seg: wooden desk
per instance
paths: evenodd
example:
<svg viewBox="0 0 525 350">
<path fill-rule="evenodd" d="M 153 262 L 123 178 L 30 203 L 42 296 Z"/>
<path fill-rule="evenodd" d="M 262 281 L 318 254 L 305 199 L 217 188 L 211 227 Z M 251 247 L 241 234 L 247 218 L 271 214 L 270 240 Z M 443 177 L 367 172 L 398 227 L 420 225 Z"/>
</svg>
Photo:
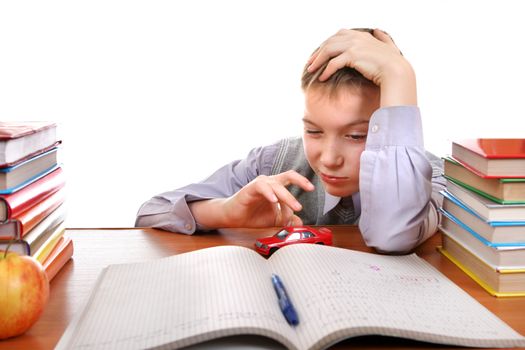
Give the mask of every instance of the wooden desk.
<svg viewBox="0 0 525 350">
<path fill-rule="evenodd" d="M 151 229 L 68 229 L 66 234 L 73 238 L 75 250 L 74 256 L 52 281 L 50 299 L 46 309 L 39 321 L 25 334 L 19 337 L 0 342 L 0 349 L 51 349 L 55 346 L 74 314 L 78 311 L 89 294 L 93 284 L 102 269 L 110 264 L 145 261 L 207 247 L 222 245 L 239 245 L 252 247 L 255 239 L 270 233 L 257 230 L 232 231 L 227 233 L 207 233 L 190 236 Z M 525 334 L 525 298 L 513 298 L 499 299 L 491 296 L 438 252 L 436 248 L 440 243 L 440 235 L 437 234 L 416 250 L 419 256 L 425 259 L 521 334 Z M 362 337 L 338 344 L 335 348 L 416 348 L 427 347 L 435 349 L 439 346 L 406 340 L 382 337 Z M 356 226 L 333 226 L 334 236 L 334 245 L 362 251 L 371 251 L 365 245 Z"/>
</svg>

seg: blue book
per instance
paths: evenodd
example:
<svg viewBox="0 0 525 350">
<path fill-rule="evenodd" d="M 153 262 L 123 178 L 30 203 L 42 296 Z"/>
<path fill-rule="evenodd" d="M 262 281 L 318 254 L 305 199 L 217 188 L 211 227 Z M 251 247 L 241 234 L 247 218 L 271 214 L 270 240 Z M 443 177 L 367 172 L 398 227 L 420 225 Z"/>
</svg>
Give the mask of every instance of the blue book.
<svg viewBox="0 0 525 350">
<path fill-rule="evenodd" d="M 497 242 L 499 241 L 494 242 L 490 241 L 485 238 L 454 216 L 440 207 L 440 212 L 443 214 L 442 221 L 445 219 L 452 221 L 459 226 L 465 231 L 469 233 L 484 244 L 490 247 L 519 247 L 525 250 L 525 241 L 523 242 L 514 241 L 510 242 Z"/>
<path fill-rule="evenodd" d="M 0 168 L 0 194 L 9 194 L 15 192 L 46 175 L 58 167 L 57 158 L 57 146 L 47 152 L 40 154 L 10 167 Z"/>
<path fill-rule="evenodd" d="M 462 203 L 476 213 L 482 218 L 487 221 L 495 223 L 498 222 L 504 223 L 521 222 L 525 221 L 525 204 L 500 204 L 490 200 L 472 191 L 462 187 L 451 181 L 446 181 L 446 189 L 447 193 L 452 195 Z"/>
<path fill-rule="evenodd" d="M 448 191 L 440 191 L 444 198 L 441 209 L 459 221 L 467 226 L 486 240 L 493 243 L 514 243 L 525 244 L 525 220 L 507 221 L 491 221 L 484 218 Z"/>
<path fill-rule="evenodd" d="M 491 242 L 485 239 L 453 216 L 441 209 L 442 214 L 441 223 L 439 227 L 443 234 L 451 238 L 460 244 L 469 251 L 487 264 L 499 269 L 525 269 L 525 243 L 509 243 Z"/>
</svg>

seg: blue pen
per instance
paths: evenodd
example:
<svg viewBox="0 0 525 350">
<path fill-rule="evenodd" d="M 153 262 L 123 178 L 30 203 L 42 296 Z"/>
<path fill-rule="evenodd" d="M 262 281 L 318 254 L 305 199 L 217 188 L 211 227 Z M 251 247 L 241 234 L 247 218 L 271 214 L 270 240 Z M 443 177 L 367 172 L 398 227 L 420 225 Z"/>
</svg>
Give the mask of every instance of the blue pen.
<svg viewBox="0 0 525 350">
<path fill-rule="evenodd" d="M 287 294 L 283 284 L 281 280 L 278 275 L 272 273 L 272 283 L 276 292 L 278 299 L 278 301 L 281 311 L 289 324 L 295 326 L 299 324 L 299 320 L 297 314 L 293 305 L 290 299 Z"/>
</svg>

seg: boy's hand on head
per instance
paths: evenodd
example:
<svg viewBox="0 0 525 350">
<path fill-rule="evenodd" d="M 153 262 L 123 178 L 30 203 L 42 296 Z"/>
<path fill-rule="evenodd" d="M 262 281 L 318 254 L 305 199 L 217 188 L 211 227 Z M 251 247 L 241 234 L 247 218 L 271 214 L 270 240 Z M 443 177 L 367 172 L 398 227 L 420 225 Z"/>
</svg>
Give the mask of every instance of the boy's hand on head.
<svg viewBox="0 0 525 350">
<path fill-rule="evenodd" d="M 309 180 L 295 171 L 288 171 L 277 175 L 269 176 L 259 176 L 229 198 L 214 199 L 191 203 L 190 208 L 197 222 L 206 227 L 212 228 L 243 227 L 247 228 L 302 225 L 302 220 L 294 213 L 301 210 L 302 206 L 288 190 L 285 186 L 296 185 L 307 191 L 312 191 L 314 187 Z"/>
<path fill-rule="evenodd" d="M 319 81 L 325 81 L 335 72 L 344 67 L 354 68 L 375 84 L 381 88 L 381 106 L 404 105 L 413 105 L 417 104 L 415 76 L 410 64 L 402 55 L 390 36 L 382 30 L 375 29 L 372 36 L 370 33 L 356 30 L 343 29 L 326 40 L 313 54 L 308 61 L 308 71 L 312 72 L 320 68 L 324 63 L 329 62 L 319 77 Z"/>
</svg>

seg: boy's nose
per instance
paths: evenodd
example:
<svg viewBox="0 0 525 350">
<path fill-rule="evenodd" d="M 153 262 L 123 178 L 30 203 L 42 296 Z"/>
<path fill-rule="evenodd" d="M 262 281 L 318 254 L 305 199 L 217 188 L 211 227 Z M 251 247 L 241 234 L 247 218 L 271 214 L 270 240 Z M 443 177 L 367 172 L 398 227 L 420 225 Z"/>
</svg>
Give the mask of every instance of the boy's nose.
<svg viewBox="0 0 525 350">
<path fill-rule="evenodd" d="M 343 164 L 344 160 L 342 154 L 336 144 L 331 144 L 326 147 L 325 147 L 321 155 L 321 156 L 320 160 L 323 165 L 328 168 L 332 168 L 337 167 Z"/>
</svg>

